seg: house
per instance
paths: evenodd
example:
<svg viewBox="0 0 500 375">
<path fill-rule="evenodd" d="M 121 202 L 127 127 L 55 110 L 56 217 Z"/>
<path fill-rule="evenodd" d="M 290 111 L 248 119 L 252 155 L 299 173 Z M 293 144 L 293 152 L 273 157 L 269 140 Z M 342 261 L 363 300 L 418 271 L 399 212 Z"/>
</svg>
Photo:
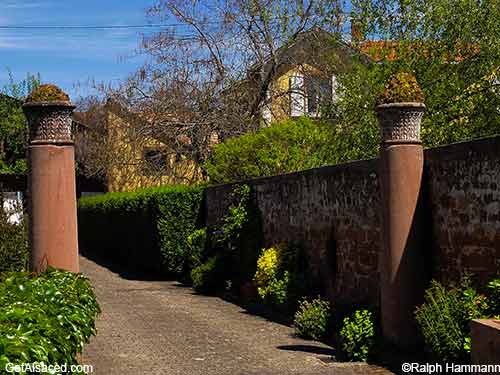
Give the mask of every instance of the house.
<svg viewBox="0 0 500 375">
<path fill-rule="evenodd" d="M 269 58 L 265 63 L 254 66 L 248 71 L 248 81 L 263 81 L 262 76 L 271 76 L 272 78 L 267 88 L 264 102 L 261 113 L 264 124 L 305 115 L 316 118 L 321 116 L 321 108 L 323 104 L 335 101 L 339 93 L 339 85 L 336 77 L 340 74 L 346 72 L 352 65 L 354 56 L 360 53 L 348 43 L 329 33 L 320 29 L 313 29 L 299 35 L 293 43 L 282 47 L 276 52 L 274 59 Z M 362 53 L 362 60 L 368 62 L 369 58 Z"/>
<path fill-rule="evenodd" d="M 275 54 L 273 59 L 269 58 L 264 64 L 259 64 L 251 68 L 247 75 L 250 82 L 261 82 L 265 81 L 262 77 L 271 76 L 272 79 L 266 90 L 261 113 L 264 124 L 305 115 L 316 118 L 320 117 L 322 104 L 335 102 L 341 90 L 336 76 L 349 70 L 353 63 L 355 55 L 364 64 L 398 60 L 401 54 L 414 52 L 426 58 L 440 58 L 446 63 L 459 63 L 479 53 L 479 47 L 474 44 L 457 44 L 452 52 L 444 55 L 435 53 L 432 44 L 415 41 L 404 43 L 392 40 L 365 40 L 354 22 L 351 26 L 351 41 L 345 41 L 324 30 L 316 29 L 301 33 L 293 43 L 281 47 Z M 440 42 L 436 41 L 434 47 L 440 47 Z M 253 88 L 258 91 L 258 86 Z"/>
<path fill-rule="evenodd" d="M 173 184 L 192 184 L 203 179 L 201 168 L 188 156 L 191 139 L 186 131 L 192 124 L 172 120 L 161 126 L 148 120 L 147 115 L 143 114 L 133 113 L 115 101 L 110 100 L 100 108 L 98 114 L 82 113 L 74 113 L 78 129 L 76 137 L 76 148 L 77 160 L 81 160 L 87 169 L 84 174 L 91 175 L 99 175 L 103 179 L 108 191 L 131 191 L 142 188 Z M 186 153 L 182 153 L 183 148 L 187 149 Z"/>
</svg>

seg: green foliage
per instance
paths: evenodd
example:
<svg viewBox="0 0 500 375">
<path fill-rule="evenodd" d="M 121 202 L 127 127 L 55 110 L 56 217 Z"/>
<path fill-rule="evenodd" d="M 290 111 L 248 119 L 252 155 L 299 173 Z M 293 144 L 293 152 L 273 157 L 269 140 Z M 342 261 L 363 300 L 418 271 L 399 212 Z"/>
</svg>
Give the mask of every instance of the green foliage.
<svg viewBox="0 0 500 375">
<path fill-rule="evenodd" d="M 15 82 L 9 70 L 9 83 L 0 90 L 0 174 L 27 174 L 26 152 L 26 148 L 28 136 L 28 129 L 25 117 L 21 107 L 22 102 L 27 94 L 32 90 L 39 85 L 40 79 L 39 75 L 35 76 L 28 74 L 26 79 L 19 82 Z"/>
<path fill-rule="evenodd" d="M 279 244 L 267 249 L 263 249 L 261 254 L 257 261 L 257 268 L 254 279 L 260 297 L 268 303 L 276 305 L 284 305 L 288 300 L 287 290 L 290 280 L 290 276 L 288 271 L 281 272 L 283 260 L 284 244 Z"/>
<path fill-rule="evenodd" d="M 385 85 L 384 91 L 380 95 L 377 100 L 378 104 L 382 104 L 404 102 L 424 102 L 424 97 L 422 91 L 416 80 L 415 76 L 412 74 L 403 72 L 399 72 L 391 76 Z"/>
<path fill-rule="evenodd" d="M 326 335 L 330 318 L 330 303 L 319 298 L 316 298 L 310 302 L 306 300 L 302 301 L 296 313 L 295 312 L 294 326 L 296 334 L 301 337 L 319 340 L 323 339 Z"/>
<path fill-rule="evenodd" d="M 264 176 L 277 175 L 317 167 L 335 162 L 335 159 L 330 152 L 331 140 L 334 132 L 331 125 L 316 122 L 307 118 L 301 118 L 296 121 L 286 121 L 264 128 L 257 132 L 245 134 L 239 137 L 227 140 L 214 148 L 211 158 L 205 165 L 211 183 L 226 183 Z"/>
<path fill-rule="evenodd" d="M 490 315 L 500 317 L 500 279 L 497 278 L 490 281 L 487 285 L 487 290 L 486 292 L 490 307 Z"/>
<path fill-rule="evenodd" d="M 247 185 L 234 185 L 232 189 L 231 200 L 227 215 L 223 219 L 220 227 L 211 232 L 209 242 L 211 246 L 210 252 L 217 255 L 220 261 L 223 265 L 224 272 L 223 283 L 217 287 L 221 289 L 225 287 L 224 282 L 229 281 L 234 293 L 239 293 L 239 287 L 252 279 L 255 272 L 257 260 L 261 245 L 261 230 L 259 213 L 252 200 L 250 187 Z"/>
<path fill-rule="evenodd" d="M 221 286 L 224 282 L 223 269 L 223 265 L 221 262 L 221 258 L 217 256 L 214 256 L 209 258 L 206 262 L 199 266 L 195 268 L 191 272 L 191 277 L 194 289 L 199 293 L 212 294 L 219 290 Z"/>
<path fill-rule="evenodd" d="M 95 320 L 100 310 L 90 283 L 83 275 L 52 269 L 37 276 L 21 272 L 4 274 L 0 286 L 0 368 L 4 369 L 6 364 L 10 362 L 16 364 L 26 363 L 43 362 L 48 365 L 77 364 L 76 354 L 82 352 L 83 346 L 96 333 Z"/>
<path fill-rule="evenodd" d="M 344 317 L 343 324 L 340 334 L 341 348 L 348 360 L 353 361 L 367 361 L 371 353 L 375 343 L 375 328 L 373 314 L 367 310 L 357 310 L 354 314 L 349 317 Z"/>
<path fill-rule="evenodd" d="M 168 272 L 179 275 L 187 268 L 184 264 L 186 260 L 185 252 L 188 246 L 186 243 L 187 236 L 195 230 L 199 225 L 203 190 L 200 188 L 178 187 L 180 188 L 165 188 L 164 193 L 158 194 L 152 203 L 156 207 L 155 214 L 162 258 Z"/>
<path fill-rule="evenodd" d="M 90 197 L 81 198 L 78 203 L 79 227 L 79 235 L 80 245 L 83 251 L 92 252 L 99 252 L 112 258 L 145 268 L 158 269 L 161 265 L 163 270 L 174 276 L 181 276 L 184 270 L 188 270 L 186 252 L 188 248 L 187 239 L 199 225 L 203 190 L 197 187 L 173 186 L 168 186 L 125 193 L 111 193 Z"/>
<path fill-rule="evenodd" d="M 416 309 L 415 316 L 421 330 L 427 349 L 439 360 L 447 361 L 451 360 L 462 361 L 467 361 L 470 353 L 470 337 L 469 322 L 473 319 L 484 317 L 488 310 L 488 305 L 485 296 L 478 294 L 472 286 L 470 278 L 466 275 L 461 281 L 460 285 L 448 288 L 433 279 L 430 287 L 425 294 L 425 303 Z"/>
<path fill-rule="evenodd" d="M 200 292 L 213 294 L 224 290 L 233 294 L 239 293 L 239 287 L 251 280 L 254 274 L 260 246 L 261 231 L 259 218 L 251 198 L 251 188 L 247 185 L 236 185 L 232 188 L 231 199 L 227 214 L 218 228 L 212 228 L 208 231 L 198 231 L 187 241 L 196 242 L 196 252 L 199 261 L 204 263 L 195 268 L 191 273 L 191 277 L 194 287 Z M 188 249 L 188 258 L 192 252 Z"/>
<path fill-rule="evenodd" d="M 221 234 L 217 239 L 218 242 L 224 246 L 230 251 L 236 251 L 238 248 L 238 243 L 242 235 L 243 229 L 250 219 L 248 210 L 248 206 L 250 202 L 250 187 L 247 185 L 236 185 L 233 190 L 233 199 L 238 202 L 234 205 L 230 206 L 228 215 L 224 217 Z"/>
<path fill-rule="evenodd" d="M 25 219 L 19 224 L 9 222 L 7 213 L 2 208 L 2 204 L 1 193 L 0 196 L 0 273 L 6 271 L 21 271 L 27 269 L 29 254 L 27 230 Z"/>
<path fill-rule="evenodd" d="M 187 268 L 187 272 L 191 272 L 195 268 L 201 265 L 204 256 L 206 252 L 207 240 L 207 230 L 205 226 L 204 228 L 195 230 L 194 232 L 187 237 L 186 245 L 187 245 L 184 264 Z"/>
<path fill-rule="evenodd" d="M 393 73 L 404 71 L 413 72 L 425 96 L 426 112 L 422 124 L 422 141 L 427 148 L 455 142 L 500 134 L 500 88 L 499 84 L 500 70 L 498 62 L 500 58 L 500 7 L 494 2 L 475 2 L 467 0 L 431 0 L 424 2 L 417 0 L 404 1 L 389 0 L 382 3 L 378 0 L 353 0 L 352 5 L 352 17 L 358 22 L 367 39 L 397 41 L 383 44 L 375 42 L 369 55 L 378 55 L 377 63 L 367 64 L 360 59 L 352 71 L 339 75 L 338 80 L 343 89 L 340 100 L 335 106 L 341 109 L 336 113 L 339 126 L 348 131 L 355 129 L 360 135 L 367 129 L 378 128 L 374 114 L 375 94 L 381 92 L 384 84 Z M 373 147 L 373 143 L 367 137 L 366 149 Z M 355 140 L 363 144 L 363 137 Z"/>
<path fill-rule="evenodd" d="M 267 303 L 289 310 L 295 311 L 296 306 L 301 298 L 305 296 L 310 295 L 316 291 L 316 287 L 309 274 L 309 270 L 307 258 L 300 247 L 283 244 L 278 244 L 270 248 L 263 249 L 257 261 L 257 268 L 253 279 L 261 298 Z"/>
<path fill-rule="evenodd" d="M 70 101 L 69 96 L 65 93 L 58 87 L 52 84 L 42 84 L 37 87 L 30 93 L 26 99 L 27 103 L 39 102 L 62 101 Z"/>
</svg>

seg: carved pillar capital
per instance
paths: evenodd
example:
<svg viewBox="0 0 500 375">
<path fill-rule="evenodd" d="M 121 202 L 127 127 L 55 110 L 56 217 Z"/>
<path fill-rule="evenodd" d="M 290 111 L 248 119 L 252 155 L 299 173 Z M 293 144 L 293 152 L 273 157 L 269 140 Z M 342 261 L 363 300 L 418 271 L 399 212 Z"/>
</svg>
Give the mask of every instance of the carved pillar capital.
<svg viewBox="0 0 500 375">
<path fill-rule="evenodd" d="M 28 102 L 23 105 L 23 110 L 28 120 L 29 126 L 29 140 L 30 144 L 73 144 L 72 119 L 72 114 L 75 107 L 70 101 L 51 101 L 49 102 Z"/>
<path fill-rule="evenodd" d="M 420 136 L 421 122 L 426 106 L 422 103 L 407 102 L 409 103 L 394 103 L 378 105 L 376 110 L 379 120 L 381 132 L 381 138 L 383 143 L 421 143 Z"/>
</svg>

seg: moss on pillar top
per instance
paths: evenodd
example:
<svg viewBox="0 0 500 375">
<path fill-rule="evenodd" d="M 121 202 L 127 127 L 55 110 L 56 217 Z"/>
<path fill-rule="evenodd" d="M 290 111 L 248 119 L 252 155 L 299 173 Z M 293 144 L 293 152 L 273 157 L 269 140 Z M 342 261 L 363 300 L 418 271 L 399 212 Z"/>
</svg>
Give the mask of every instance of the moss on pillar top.
<svg viewBox="0 0 500 375">
<path fill-rule="evenodd" d="M 68 103 L 70 100 L 69 96 L 57 86 L 52 84 L 44 84 L 39 86 L 34 90 L 30 93 L 26 100 L 26 103 L 49 102 L 59 102 L 63 101 Z"/>
<path fill-rule="evenodd" d="M 420 87 L 417 82 L 416 78 L 412 73 L 400 72 L 391 76 L 386 83 L 383 92 L 377 97 L 377 104 L 401 103 L 408 102 L 413 102 L 424 103 L 424 95 Z"/>
</svg>

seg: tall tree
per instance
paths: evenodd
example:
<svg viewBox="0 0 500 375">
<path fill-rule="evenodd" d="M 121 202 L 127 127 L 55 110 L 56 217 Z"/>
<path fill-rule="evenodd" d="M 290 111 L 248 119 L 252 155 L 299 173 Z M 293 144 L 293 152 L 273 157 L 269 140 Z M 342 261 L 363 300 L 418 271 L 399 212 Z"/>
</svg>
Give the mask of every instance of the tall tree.
<svg viewBox="0 0 500 375">
<path fill-rule="evenodd" d="M 149 57 L 148 62 L 139 71 L 128 78 L 121 86 L 106 90 L 113 99 L 135 112 L 142 113 L 148 124 L 165 142 L 173 147 L 177 153 L 201 165 L 208 158 L 210 146 L 214 141 L 239 135 L 259 127 L 262 110 L 269 100 L 269 92 L 272 82 L 286 58 L 286 47 L 294 44 L 305 31 L 320 29 L 339 36 L 344 20 L 341 0 L 219 0 L 208 2 L 184 0 L 160 0 L 147 11 L 151 21 L 171 24 L 159 32 L 143 36 L 139 51 Z"/>
<path fill-rule="evenodd" d="M 8 71 L 9 77 L 9 81 L 0 91 L 0 174 L 24 174 L 27 172 L 26 155 L 26 148 L 28 137 L 28 130 L 26 120 L 21 107 L 23 99 L 40 83 L 40 75 L 27 74 L 26 78 L 18 82 L 14 80 L 12 73 Z"/>
<path fill-rule="evenodd" d="M 374 114 L 375 97 L 390 74 L 399 71 L 409 71 L 414 73 L 425 94 L 427 110 L 422 127 L 422 138 L 425 146 L 435 146 L 500 133 L 500 7 L 498 1 L 454 0 L 353 0 L 351 18 L 359 30 L 358 39 L 353 40 L 354 45 L 374 58 L 377 63 L 366 67 L 361 64 L 352 72 L 340 78 L 346 92 L 338 106 L 347 128 L 374 135 L 377 125 Z M 374 155 L 377 142 L 371 142 L 371 146 Z"/>
</svg>

